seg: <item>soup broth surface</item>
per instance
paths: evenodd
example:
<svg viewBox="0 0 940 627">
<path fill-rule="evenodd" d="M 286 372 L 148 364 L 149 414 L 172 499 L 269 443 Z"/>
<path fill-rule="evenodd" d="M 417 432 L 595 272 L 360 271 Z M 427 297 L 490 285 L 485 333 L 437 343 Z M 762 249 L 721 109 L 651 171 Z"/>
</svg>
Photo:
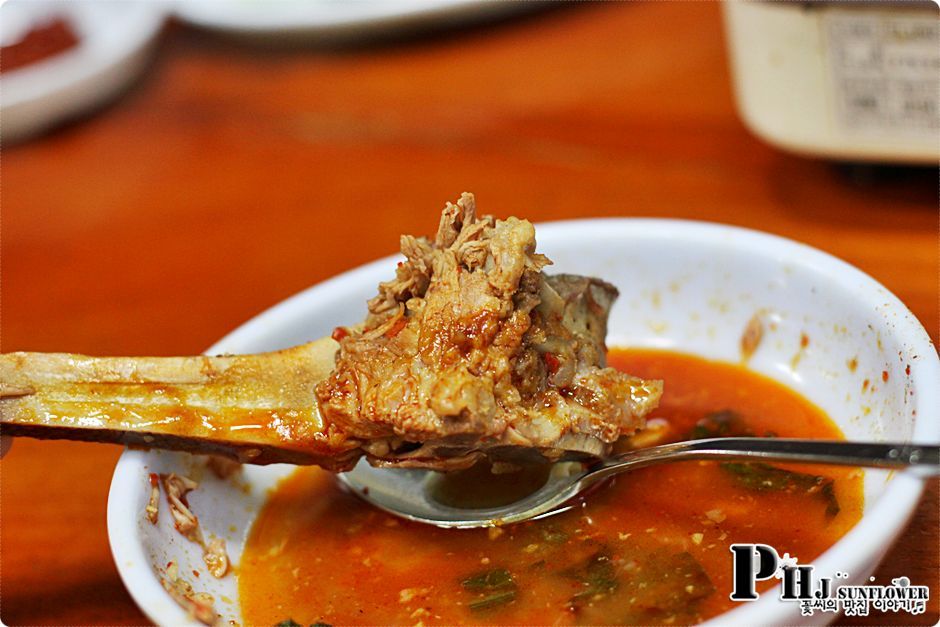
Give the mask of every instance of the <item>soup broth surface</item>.
<svg viewBox="0 0 940 627">
<path fill-rule="evenodd" d="M 858 522 L 862 509 L 862 471 L 849 468 L 787 464 L 752 464 L 691 461 L 645 468 L 619 476 L 590 493 L 579 507 L 555 517 L 496 529 L 446 530 L 401 520 L 375 509 L 339 487 L 331 474 L 315 468 L 300 468 L 275 488 L 250 532 L 238 572 L 243 618 L 247 625 L 300 624 L 685 624 L 697 622 L 731 609 L 731 543 L 765 543 L 808 564 Z M 657 443 L 700 437 L 743 435 L 842 439 L 840 431 L 823 412 L 790 389 L 741 367 L 667 351 L 611 350 L 608 363 L 640 377 L 664 379 L 666 388 L 659 409 L 654 412 Z M 478 471 L 467 479 L 477 485 L 488 477 Z M 493 480 L 512 483 L 512 475 Z M 773 580 L 757 585 L 765 591 Z"/>
</svg>

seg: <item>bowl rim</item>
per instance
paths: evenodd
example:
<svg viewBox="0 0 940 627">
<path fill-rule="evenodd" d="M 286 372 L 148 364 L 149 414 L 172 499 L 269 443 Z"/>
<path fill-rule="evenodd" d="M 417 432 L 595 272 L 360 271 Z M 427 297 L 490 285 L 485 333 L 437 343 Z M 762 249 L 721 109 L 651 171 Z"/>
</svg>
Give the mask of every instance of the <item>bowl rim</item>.
<svg viewBox="0 0 940 627">
<path fill-rule="evenodd" d="M 602 233 L 607 237 L 655 238 L 724 245 L 803 268 L 837 282 L 851 283 L 860 306 L 894 315 L 891 335 L 922 357 L 911 364 L 911 380 L 918 390 L 915 402 L 917 412 L 911 442 L 940 443 L 940 358 L 926 330 L 906 305 L 878 281 L 847 262 L 811 246 L 778 235 L 722 223 L 666 218 L 626 218 L 590 218 L 536 223 L 538 239 L 584 238 Z M 141 490 L 138 479 L 148 452 L 128 449 L 122 454 L 114 471 L 107 507 L 108 536 L 114 561 L 125 587 L 142 611 L 157 624 L 194 624 L 170 598 L 152 569 L 137 534 L 139 514 L 124 506 Z M 845 571 L 854 576 L 874 567 L 906 524 L 921 496 L 926 478 L 910 470 L 897 473 L 869 511 L 837 542 L 812 562 L 819 572 Z M 325 296 L 336 298 L 338 293 L 359 289 L 360 277 L 391 266 L 400 256 L 395 254 L 358 266 L 298 292 L 254 316 L 214 344 L 205 353 L 237 352 L 239 347 Z M 703 623 L 709 625 L 740 625 L 765 624 L 784 611 L 771 594 L 764 594 L 759 600 L 738 606 Z"/>
</svg>

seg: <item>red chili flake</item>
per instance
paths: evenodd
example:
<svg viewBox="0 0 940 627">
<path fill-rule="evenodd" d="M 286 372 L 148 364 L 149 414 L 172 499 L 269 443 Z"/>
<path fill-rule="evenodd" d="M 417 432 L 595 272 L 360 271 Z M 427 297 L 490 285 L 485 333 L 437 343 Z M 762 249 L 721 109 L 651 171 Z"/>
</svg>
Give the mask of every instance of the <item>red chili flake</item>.
<svg viewBox="0 0 940 627">
<path fill-rule="evenodd" d="M 394 337 L 404 328 L 407 323 L 407 321 L 404 316 L 401 316 L 389 330 L 384 333 L 385 337 L 390 338 Z"/>
<path fill-rule="evenodd" d="M 158 487 L 159 483 L 159 477 L 157 473 L 150 473 L 149 476 L 149 481 L 151 486 L 154 487 Z"/>
<path fill-rule="evenodd" d="M 887 371 L 883 371 L 882 374 L 882 378 L 883 382 L 887 382 L 889 379 L 889 374 Z"/>
<path fill-rule="evenodd" d="M 168 569 L 175 563 L 173 561 L 169 561 L 166 566 L 167 570 Z"/>
<path fill-rule="evenodd" d="M 868 389 L 870 384 L 870 383 L 869 379 L 865 379 L 863 382 L 862 386 L 862 390 L 864 391 Z"/>
<path fill-rule="evenodd" d="M 197 578 L 201 577 L 199 571 L 195 570 L 192 570 L 193 575 Z"/>
<path fill-rule="evenodd" d="M 550 374 L 555 374 L 559 369 L 561 364 L 557 356 L 551 353 L 545 353 L 543 356 L 546 366 Z"/>
<path fill-rule="evenodd" d="M 401 261 L 397 262 L 397 267 L 401 267 L 405 264 Z"/>
<path fill-rule="evenodd" d="M 906 375 L 910 376 L 911 369 L 909 364 L 907 364 L 905 370 Z"/>
<path fill-rule="evenodd" d="M 336 327 L 332 332 L 331 336 L 335 341 L 339 342 L 350 334 L 346 327 Z"/>
<path fill-rule="evenodd" d="M 801 337 L 800 344 L 801 348 L 806 348 L 809 344 L 809 340 L 810 342 L 808 335 L 805 333 L 801 333 Z"/>
</svg>

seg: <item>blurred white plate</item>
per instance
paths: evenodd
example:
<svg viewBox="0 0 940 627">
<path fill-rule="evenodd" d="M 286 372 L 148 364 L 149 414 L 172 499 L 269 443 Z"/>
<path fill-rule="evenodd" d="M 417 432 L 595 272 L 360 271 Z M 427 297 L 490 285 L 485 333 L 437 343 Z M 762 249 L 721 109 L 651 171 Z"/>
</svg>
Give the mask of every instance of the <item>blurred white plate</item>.
<svg viewBox="0 0 940 627">
<path fill-rule="evenodd" d="M 524 11 L 540 3 L 490 0 L 184 0 L 176 3 L 176 13 L 181 19 L 194 25 L 246 35 L 337 35 L 350 36 L 373 33 L 394 28 L 410 28 L 436 24 L 458 23 Z"/>
<path fill-rule="evenodd" d="M 24 26 L 48 15 L 59 15 L 66 21 L 79 40 L 75 46 L 49 57 L 3 73 L 0 77 L 0 110 L 2 141 L 7 142 L 41 131 L 56 123 L 87 111 L 103 103 L 131 82 L 143 68 L 167 13 L 165 3 L 143 0 L 124 0 L 120 2 L 105 0 L 58 1 L 54 0 L 10 0 L 0 5 L 0 21 L 4 29 L 4 40 L 8 42 L 15 40 L 14 26 Z"/>
</svg>

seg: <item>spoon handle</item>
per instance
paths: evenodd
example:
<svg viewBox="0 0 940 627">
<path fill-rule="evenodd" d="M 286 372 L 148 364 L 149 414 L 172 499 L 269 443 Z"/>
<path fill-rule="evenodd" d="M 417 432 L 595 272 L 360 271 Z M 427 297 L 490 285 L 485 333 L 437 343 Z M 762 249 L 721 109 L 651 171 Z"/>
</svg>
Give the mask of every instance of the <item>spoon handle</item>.
<svg viewBox="0 0 940 627">
<path fill-rule="evenodd" d="M 601 478 L 627 470 L 662 462 L 702 459 L 757 461 L 779 461 L 890 468 L 914 467 L 923 475 L 940 475 L 940 446 L 908 443 L 862 442 L 775 438 L 728 437 L 679 442 L 630 451 L 600 462 L 591 469 L 591 477 Z"/>
</svg>

